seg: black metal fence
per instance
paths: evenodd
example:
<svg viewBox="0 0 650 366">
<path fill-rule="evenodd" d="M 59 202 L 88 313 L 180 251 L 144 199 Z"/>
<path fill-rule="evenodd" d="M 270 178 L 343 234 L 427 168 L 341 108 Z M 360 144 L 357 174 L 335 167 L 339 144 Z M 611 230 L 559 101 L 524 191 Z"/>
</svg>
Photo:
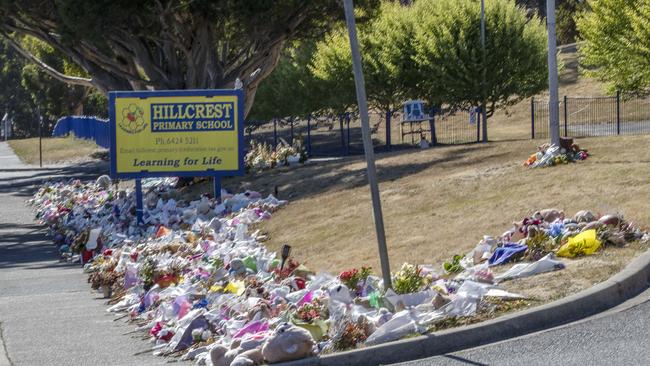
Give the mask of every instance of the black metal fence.
<svg viewBox="0 0 650 366">
<path fill-rule="evenodd" d="M 560 121 L 560 131 L 562 135 L 576 137 L 589 137 L 593 136 L 650 134 L 650 99 L 633 97 L 625 98 L 618 92 L 616 96 L 608 97 L 572 97 L 566 96 L 559 101 Z M 549 102 L 546 98 L 541 100 L 531 98 L 531 138 L 549 138 Z"/>
<path fill-rule="evenodd" d="M 322 157 L 354 155 L 363 153 L 363 146 L 360 120 L 357 114 L 351 113 L 321 116 L 304 119 L 275 119 L 262 124 L 247 132 L 246 137 L 247 143 L 252 139 L 275 146 L 283 141 L 292 145 L 296 139 L 302 142 L 309 155 Z M 403 122 L 399 112 L 392 114 L 390 125 L 392 148 L 397 149 L 418 146 L 422 137 L 435 144 L 461 144 L 478 142 L 480 138 L 480 125 L 479 114 L 466 111 L 456 111 L 452 113 L 448 111 L 440 111 L 434 114 L 433 123 L 433 140 L 431 130 L 432 124 L 427 120 L 419 122 Z M 370 112 L 370 127 L 375 148 L 381 150 L 386 148 L 386 119 L 384 113 L 376 112 Z"/>
</svg>

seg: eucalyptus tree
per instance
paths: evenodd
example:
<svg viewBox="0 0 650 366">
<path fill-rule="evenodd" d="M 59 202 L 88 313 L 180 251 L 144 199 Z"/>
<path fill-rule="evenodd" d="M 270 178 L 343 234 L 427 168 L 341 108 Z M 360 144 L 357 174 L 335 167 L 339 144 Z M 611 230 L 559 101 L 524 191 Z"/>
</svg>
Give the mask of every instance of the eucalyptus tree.
<svg viewBox="0 0 650 366">
<path fill-rule="evenodd" d="M 339 1 L 323 0 L 288 0 L 278 1 L 256 0 L 154 0 L 124 1 L 104 0 L 1 0 L 0 5 L 0 34 L 24 56 L 54 77 L 69 84 L 95 87 L 101 91 L 120 90 L 221 88 L 233 88 L 237 79 L 241 80 L 246 93 L 246 112 L 252 106 L 257 86 L 273 69 L 287 40 L 321 35 L 344 16 Z M 84 76 L 70 75 L 43 61 L 23 47 L 17 38 L 23 35 L 32 36 L 48 44 L 67 57 L 84 71 Z M 380 0 L 363 0 L 355 2 L 362 16 L 371 16 Z"/>
</svg>

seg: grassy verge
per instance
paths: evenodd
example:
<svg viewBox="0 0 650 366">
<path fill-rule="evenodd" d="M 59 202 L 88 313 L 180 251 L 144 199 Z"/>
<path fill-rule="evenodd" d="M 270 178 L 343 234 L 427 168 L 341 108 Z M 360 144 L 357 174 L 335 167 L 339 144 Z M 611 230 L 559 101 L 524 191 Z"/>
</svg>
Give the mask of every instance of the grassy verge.
<svg viewBox="0 0 650 366">
<path fill-rule="evenodd" d="M 42 138 L 42 152 L 44 164 L 51 164 L 69 162 L 89 159 L 91 155 L 102 150 L 94 142 L 87 140 L 79 139 L 72 137 L 64 138 Z M 39 144 L 38 137 L 18 140 L 10 140 L 9 144 L 19 158 L 26 164 L 39 164 Z"/>
</svg>

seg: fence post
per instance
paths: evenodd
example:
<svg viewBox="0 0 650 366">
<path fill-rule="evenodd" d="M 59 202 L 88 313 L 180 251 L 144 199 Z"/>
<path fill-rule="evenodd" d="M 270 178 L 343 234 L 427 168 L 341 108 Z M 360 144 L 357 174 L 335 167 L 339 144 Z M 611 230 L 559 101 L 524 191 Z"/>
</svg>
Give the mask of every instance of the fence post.
<svg viewBox="0 0 650 366">
<path fill-rule="evenodd" d="M 429 122 L 430 124 L 431 144 L 433 146 L 437 145 L 437 140 L 435 124 L 435 107 L 432 107 L 431 109 Z"/>
<path fill-rule="evenodd" d="M 567 107 L 566 103 L 568 99 L 565 94 L 564 99 L 564 137 L 566 137 L 569 135 L 567 126 L 568 124 L 567 119 L 569 115 L 568 115 L 567 111 Z"/>
<path fill-rule="evenodd" d="M 390 151 L 391 149 L 391 125 L 392 109 L 391 111 L 390 108 L 386 111 L 386 142 L 387 150 Z"/>
<path fill-rule="evenodd" d="M 310 122 L 311 120 L 311 115 L 310 113 L 307 117 L 307 150 L 308 156 L 312 156 L 311 136 L 311 126 Z"/>
<path fill-rule="evenodd" d="M 621 91 L 617 90 L 616 97 L 616 115 L 617 131 L 617 135 L 620 135 L 620 92 Z"/>
<path fill-rule="evenodd" d="M 480 142 L 481 123 L 483 123 L 482 119 L 482 109 L 477 111 L 477 138 L 476 143 Z M 482 108 L 484 107 L 479 107 Z M 481 112 L 481 113 L 478 113 L 479 112 Z"/>
<path fill-rule="evenodd" d="M 531 139 L 535 139 L 535 110 L 534 97 L 535 96 L 531 97 Z"/>
<path fill-rule="evenodd" d="M 343 155 L 345 155 L 345 139 L 343 122 L 343 118 L 344 114 L 340 114 L 339 117 L 340 130 L 341 142 L 341 147 Z"/>
<path fill-rule="evenodd" d="M 274 150 L 277 149 L 277 143 L 278 145 L 277 138 L 277 118 L 274 118 L 273 120 L 274 128 L 274 132 L 273 130 L 274 136 Z"/>
<path fill-rule="evenodd" d="M 294 117 L 290 117 L 290 128 L 291 140 L 290 145 L 292 145 L 293 147 L 294 139 Z"/>
<path fill-rule="evenodd" d="M 349 155 L 350 151 L 350 120 L 351 120 L 349 111 L 346 114 L 347 133 L 346 155 Z"/>
</svg>

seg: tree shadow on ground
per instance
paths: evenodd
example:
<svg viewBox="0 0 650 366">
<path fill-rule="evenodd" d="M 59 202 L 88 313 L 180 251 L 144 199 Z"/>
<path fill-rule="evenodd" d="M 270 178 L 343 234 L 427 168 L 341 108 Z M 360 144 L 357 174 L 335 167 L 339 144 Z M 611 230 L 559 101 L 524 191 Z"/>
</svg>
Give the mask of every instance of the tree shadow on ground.
<svg viewBox="0 0 650 366">
<path fill-rule="evenodd" d="M 223 183 L 229 187 L 237 187 L 237 191 L 244 189 L 254 189 L 259 191 L 272 193 L 278 188 L 279 198 L 286 199 L 298 199 L 329 192 L 352 189 L 367 185 L 365 160 L 361 157 L 349 157 L 334 161 L 321 162 L 302 167 L 290 168 L 282 168 L 249 175 L 242 178 L 232 178 Z M 432 158 L 422 162 L 380 164 L 377 169 L 377 175 L 379 183 L 394 181 L 401 178 L 419 173 L 439 164 L 453 163 L 455 167 L 471 166 L 477 162 L 467 158 L 473 154 L 478 154 L 479 149 L 483 151 L 494 149 L 494 145 L 468 145 L 461 148 L 444 151 L 440 157 Z M 410 155 L 415 159 L 420 150 L 415 150 L 404 152 L 383 154 L 378 157 L 378 161 L 392 158 L 398 154 L 407 161 Z M 507 152 L 495 152 L 491 154 L 481 153 L 482 159 L 491 159 L 508 156 Z M 356 163 L 360 163 L 358 167 L 350 167 Z M 209 189 L 204 185 L 203 190 Z"/>
<path fill-rule="evenodd" d="M 19 232 L 12 234 L 3 233 L 0 242 L 0 269 L 30 266 L 31 263 L 54 261 L 58 256 L 57 247 L 48 241 L 43 230 L 39 232 L 29 233 Z"/>
<path fill-rule="evenodd" d="M 0 178 L 0 193 L 9 193 L 16 196 L 29 197 L 36 191 L 43 182 L 50 180 L 66 180 L 72 178 L 85 180 L 88 179 L 94 179 L 100 175 L 109 173 L 109 166 L 104 162 L 96 162 L 92 161 L 70 166 L 50 168 L 34 169 L 0 169 L 0 173 L 10 173 Z"/>
</svg>

